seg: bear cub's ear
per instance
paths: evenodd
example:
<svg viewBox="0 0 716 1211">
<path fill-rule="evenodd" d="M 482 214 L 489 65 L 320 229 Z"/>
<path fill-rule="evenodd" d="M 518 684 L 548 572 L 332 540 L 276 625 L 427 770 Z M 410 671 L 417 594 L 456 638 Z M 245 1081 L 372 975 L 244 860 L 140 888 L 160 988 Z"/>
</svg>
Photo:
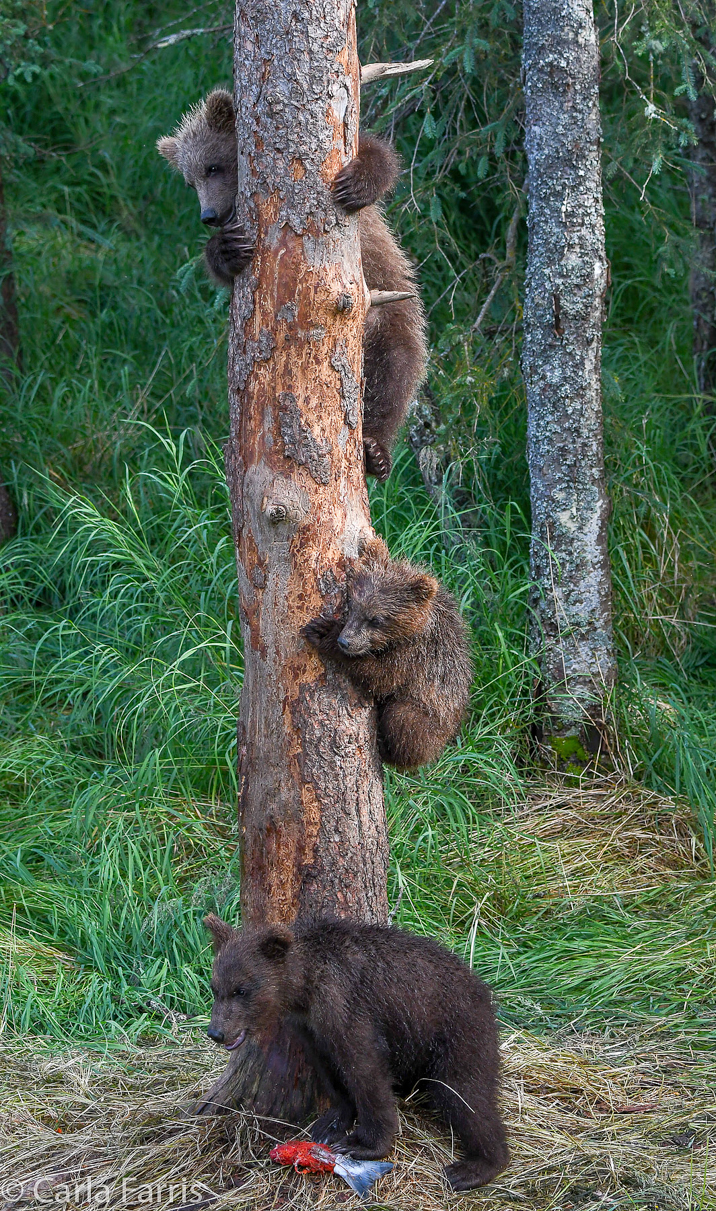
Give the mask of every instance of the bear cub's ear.
<svg viewBox="0 0 716 1211">
<path fill-rule="evenodd" d="M 290 930 L 280 927 L 276 927 L 266 932 L 259 944 L 260 953 L 271 961 L 283 961 L 294 939 Z"/>
<path fill-rule="evenodd" d="M 232 97 L 226 90 L 218 89 L 211 92 L 207 97 L 205 103 L 205 116 L 208 125 L 211 129 L 221 133 L 233 133 L 235 128 L 235 115 Z"/>
<path fill-rule="evenodd" d="M 367 532 L 360 535 L 358 551 L 359 558 L 364 568 L 387 566 L 390 561 L 390 557 L 388 548 L 384 541 L 377 535 Z"/>
<path fill-rule="evenodd" d="M 211 913 L 204 918 L 203 924 L 211 931 L 214 953 L 217 954 L 225 944 L 229 942 L 236 932 L 233 927 L 219 918 L 215 914 Z"/>
<path fill-rule="evenodd" d="M 178 158 L 179 144 L 178 139 L 172 136 L 168 136 L 158 139 L 156 144 L 158 152 L 171 164 L 178 169 Z"/>
<path fill-rule="evenodd" d="M 410 597 L 416 604 L 425 605 L 429 603 L 435 596 L 439 587 L 438 582 L 435 578 L 425 573 L 415 573 L 411 578 L 406 586 L 407 591 Z"/>
</svg>

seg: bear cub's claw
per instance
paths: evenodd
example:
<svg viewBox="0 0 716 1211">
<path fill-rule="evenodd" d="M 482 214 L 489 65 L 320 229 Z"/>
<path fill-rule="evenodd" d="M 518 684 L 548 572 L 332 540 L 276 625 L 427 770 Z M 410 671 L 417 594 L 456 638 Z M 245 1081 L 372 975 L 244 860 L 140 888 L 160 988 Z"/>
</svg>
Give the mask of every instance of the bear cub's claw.
<svg viewBox="0 0 716 1211">
<path fill-rule="evenodd" d="M 331 634 L 336 626 L 336 619 L 329 615 L 319 615 L 313 619 L 303 627 L 301 633 L 304 639 L 313 646 L 316 647 L 320 645 L 321 641 Z"/>
<path fill-rule="evenodd" d="M 454 1191 L 461 1191 L 477 1188 L 486 1184 L 500 1172 L 504 1165 L 494 1165 L 482 1160 L 467 1160 L 461 1162 L 457 1162 L 445 1167 L 444 1172 L 448 1182 Z"/>
<path fill-rule="evenodd" d="M 255 252 L 253 241 L 237 223 L 222 229 L 208 242 L 212 245 L 210 260 L 213 268 L 227 278 L 233 278 L 239 275 L 249 264 Z"/>
<path fill-rule="evenodd" d="M 371 437 L 364 437 L 364 444 L 366 473 L 372 475 L 380 482 L 385 482 L 389 476 L 392 466 L 392 458 L 389 452 L 375 439 Z"/>
<path fill-rule="evenodd" d="M 339 1142 L 343 1143 L 354 1119 L 354 1115 L 346 1109 L 344 1110 L 339 1107 L 330 1109 L 320 1116 L 313 1125 L 310 1132 L 311 1139 L 315 1142 L 330 1146 Z"/>
<path fill-rule="evenodd" d="M 382 1134 L 366 1131 L 357 1126 L 355 1130 L 343 1138 L 340 1144 L 341 1152 L 348 1155 L 357 1160 L 380 1160 L 390 1153 L 394 1137 L 393 1133 Z"/>
</svg>

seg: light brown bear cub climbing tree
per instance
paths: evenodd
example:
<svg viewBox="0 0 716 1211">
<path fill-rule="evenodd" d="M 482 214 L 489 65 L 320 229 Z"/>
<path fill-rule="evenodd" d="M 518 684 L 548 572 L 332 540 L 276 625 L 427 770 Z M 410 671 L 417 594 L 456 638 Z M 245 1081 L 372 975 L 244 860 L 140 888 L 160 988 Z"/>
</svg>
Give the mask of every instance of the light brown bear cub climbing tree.
<svg viewBox="0 0 716 1211">
<path fill-rule="evenodd" d="M 384 542 L 376 537 L 364 543 L 360 558 L 348 572 L 345 602 L 336 615 L 328 613 L 315 618 L 304 629 L 304 635 L 328 661 L 337 662 L 358 688 L 371 695 L 378 704 L 378 743 L 382 760 L 400 769 L 409 770 L 437 759 L 449 741 L 456 737 L 468 703 L 473 671 L 467 628 L 452 597 L 432 575 L 404 560 L 392 560 Z"/>
<path fill-rule="evenodd" d="M 363 273 L 374 298 L 387 292 L 412 295 L 369 308 L 365 323 L 363 436 L 367 472 L 384 481 L 391 469 L 391 451 L 424 372 L 426 359 L 425 320 L 411 264 L 391 232 L 376 202 L 396 183 L 400 164 L 390 145 L 380 139 L 365 135 L 360 138 L 357 155 L 339 172 L 331 185 L 334 199 L 346 213 L 360 212 L 359 227 Z M 236 196 L 238 171 L 234 106 L 229 92 L 217 89 L 189 111 L 172 134 L 157 141 L 158 150 L 197 192 L 203 223 L 218 229 L 205 245 L 204 256 L 209 275 L 220 285 L 229 285 L 250 265 L 255 248 L 236 212 Z"/>
</svg>

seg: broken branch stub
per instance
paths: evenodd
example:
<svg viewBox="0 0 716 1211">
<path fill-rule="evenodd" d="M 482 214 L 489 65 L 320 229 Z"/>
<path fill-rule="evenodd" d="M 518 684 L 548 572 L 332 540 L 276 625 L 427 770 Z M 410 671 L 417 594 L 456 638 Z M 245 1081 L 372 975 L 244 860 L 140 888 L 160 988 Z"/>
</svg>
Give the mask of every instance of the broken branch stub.
<svg viewBox="0 0 716 1211">
<path fill-rule="evenodd" d="M 416 297 L 416 292 L 412 291 L 389 291 L 376 289 L 369 292 L 369 299 L 371 307 L 397 302 Z"/>
<path fill-rule="evenodd" d="M 433 59 L 415 61 L 408 63 L 372 63 L 361 67 L 360 74 L 360 82 L 362 86 L 384 78 L 403 75 L 428 68 L 434 63 Z"/>
</svg>

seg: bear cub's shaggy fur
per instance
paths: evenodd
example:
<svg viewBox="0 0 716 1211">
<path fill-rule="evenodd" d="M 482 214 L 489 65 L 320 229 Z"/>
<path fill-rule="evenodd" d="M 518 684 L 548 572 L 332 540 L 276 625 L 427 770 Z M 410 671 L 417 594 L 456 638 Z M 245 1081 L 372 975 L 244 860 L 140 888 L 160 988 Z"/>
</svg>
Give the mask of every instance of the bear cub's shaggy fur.
<svg viewBox="0 0 716 1211">
<path fill-rule="evenodd" d="M 389 928 L 322 919 L 297 923 L 292 930 L 275 926 L 241 933 L 211 914 L 204 921 L 213 934 L 216 955 L 211 979 L 214 998 L 209 1037 L 234 1050 L 247 1035 L 270 1031 L 287 1018 L 302 1035 L 310 1058 L 322 1077 L 333 1106 L 313 1124 L 312 1137 L 358 1159 L 382 1159 L 390 1150 L 398 1126 L 394 1090 L 407 1095 L 416 1085 L 449 1123 L 461 1143 L 465 1157 L 447 1167 L 446 1176 L 456 1191 L 484 1185 L 506 1167 L 509 1157 L 498 1101 L 499 1059 L 497 1026 L 489 990 L 459 958 L 430 939 Z"/>
<path fill-rule="evenodd" d="M 220 229 L 205 245 L 205 259 L 210 276 L 221 285 L 228 285 L 248 266 L 253 254 L 253 244 L 237 220 L 235 203 L 238 185 L 237 148 L 233 102 L 229 92 L 216 89 L 184 116 L 173 135 L 158 140 L 157 149 L 197 192 L 203 223 Z M 425 373 L 426 353 L 424 312 L 418 296 L 413 298 L 370 308 L 366 319 L 364 345 L 365 384 L 363 429 L 367 471 L 383 481 L 391 469 L 391 451 L 410 404 Z M 418 292 L 412 267 L 375 204 L 395 183 L 399 170 L 398 160 L 390 145 L 374 137 L 361 135 L 358 156 L 342 169 L 333 182 L 334 199 L 348 211 L 361 211 L 359 225 L 364 276 L 369 289 Z"/>
<path fill-rule="evenodd" d="M 339 615 L 320 615 L 305 626 L 302 633 L 321 655 L 338 663 L 358 688 L 372 696 L 378 705 L 378 747 L 383 761 L 405 771 L 435 760 L 457 734 L 469 699 L 473 671 L 466 628 L 452 596 L 429 574 L 405 561 L 391 561 L 385 542 L 375 537 L 364 543 L 361 556 L 348 573 L 345 603 Z"/>
</svg>

